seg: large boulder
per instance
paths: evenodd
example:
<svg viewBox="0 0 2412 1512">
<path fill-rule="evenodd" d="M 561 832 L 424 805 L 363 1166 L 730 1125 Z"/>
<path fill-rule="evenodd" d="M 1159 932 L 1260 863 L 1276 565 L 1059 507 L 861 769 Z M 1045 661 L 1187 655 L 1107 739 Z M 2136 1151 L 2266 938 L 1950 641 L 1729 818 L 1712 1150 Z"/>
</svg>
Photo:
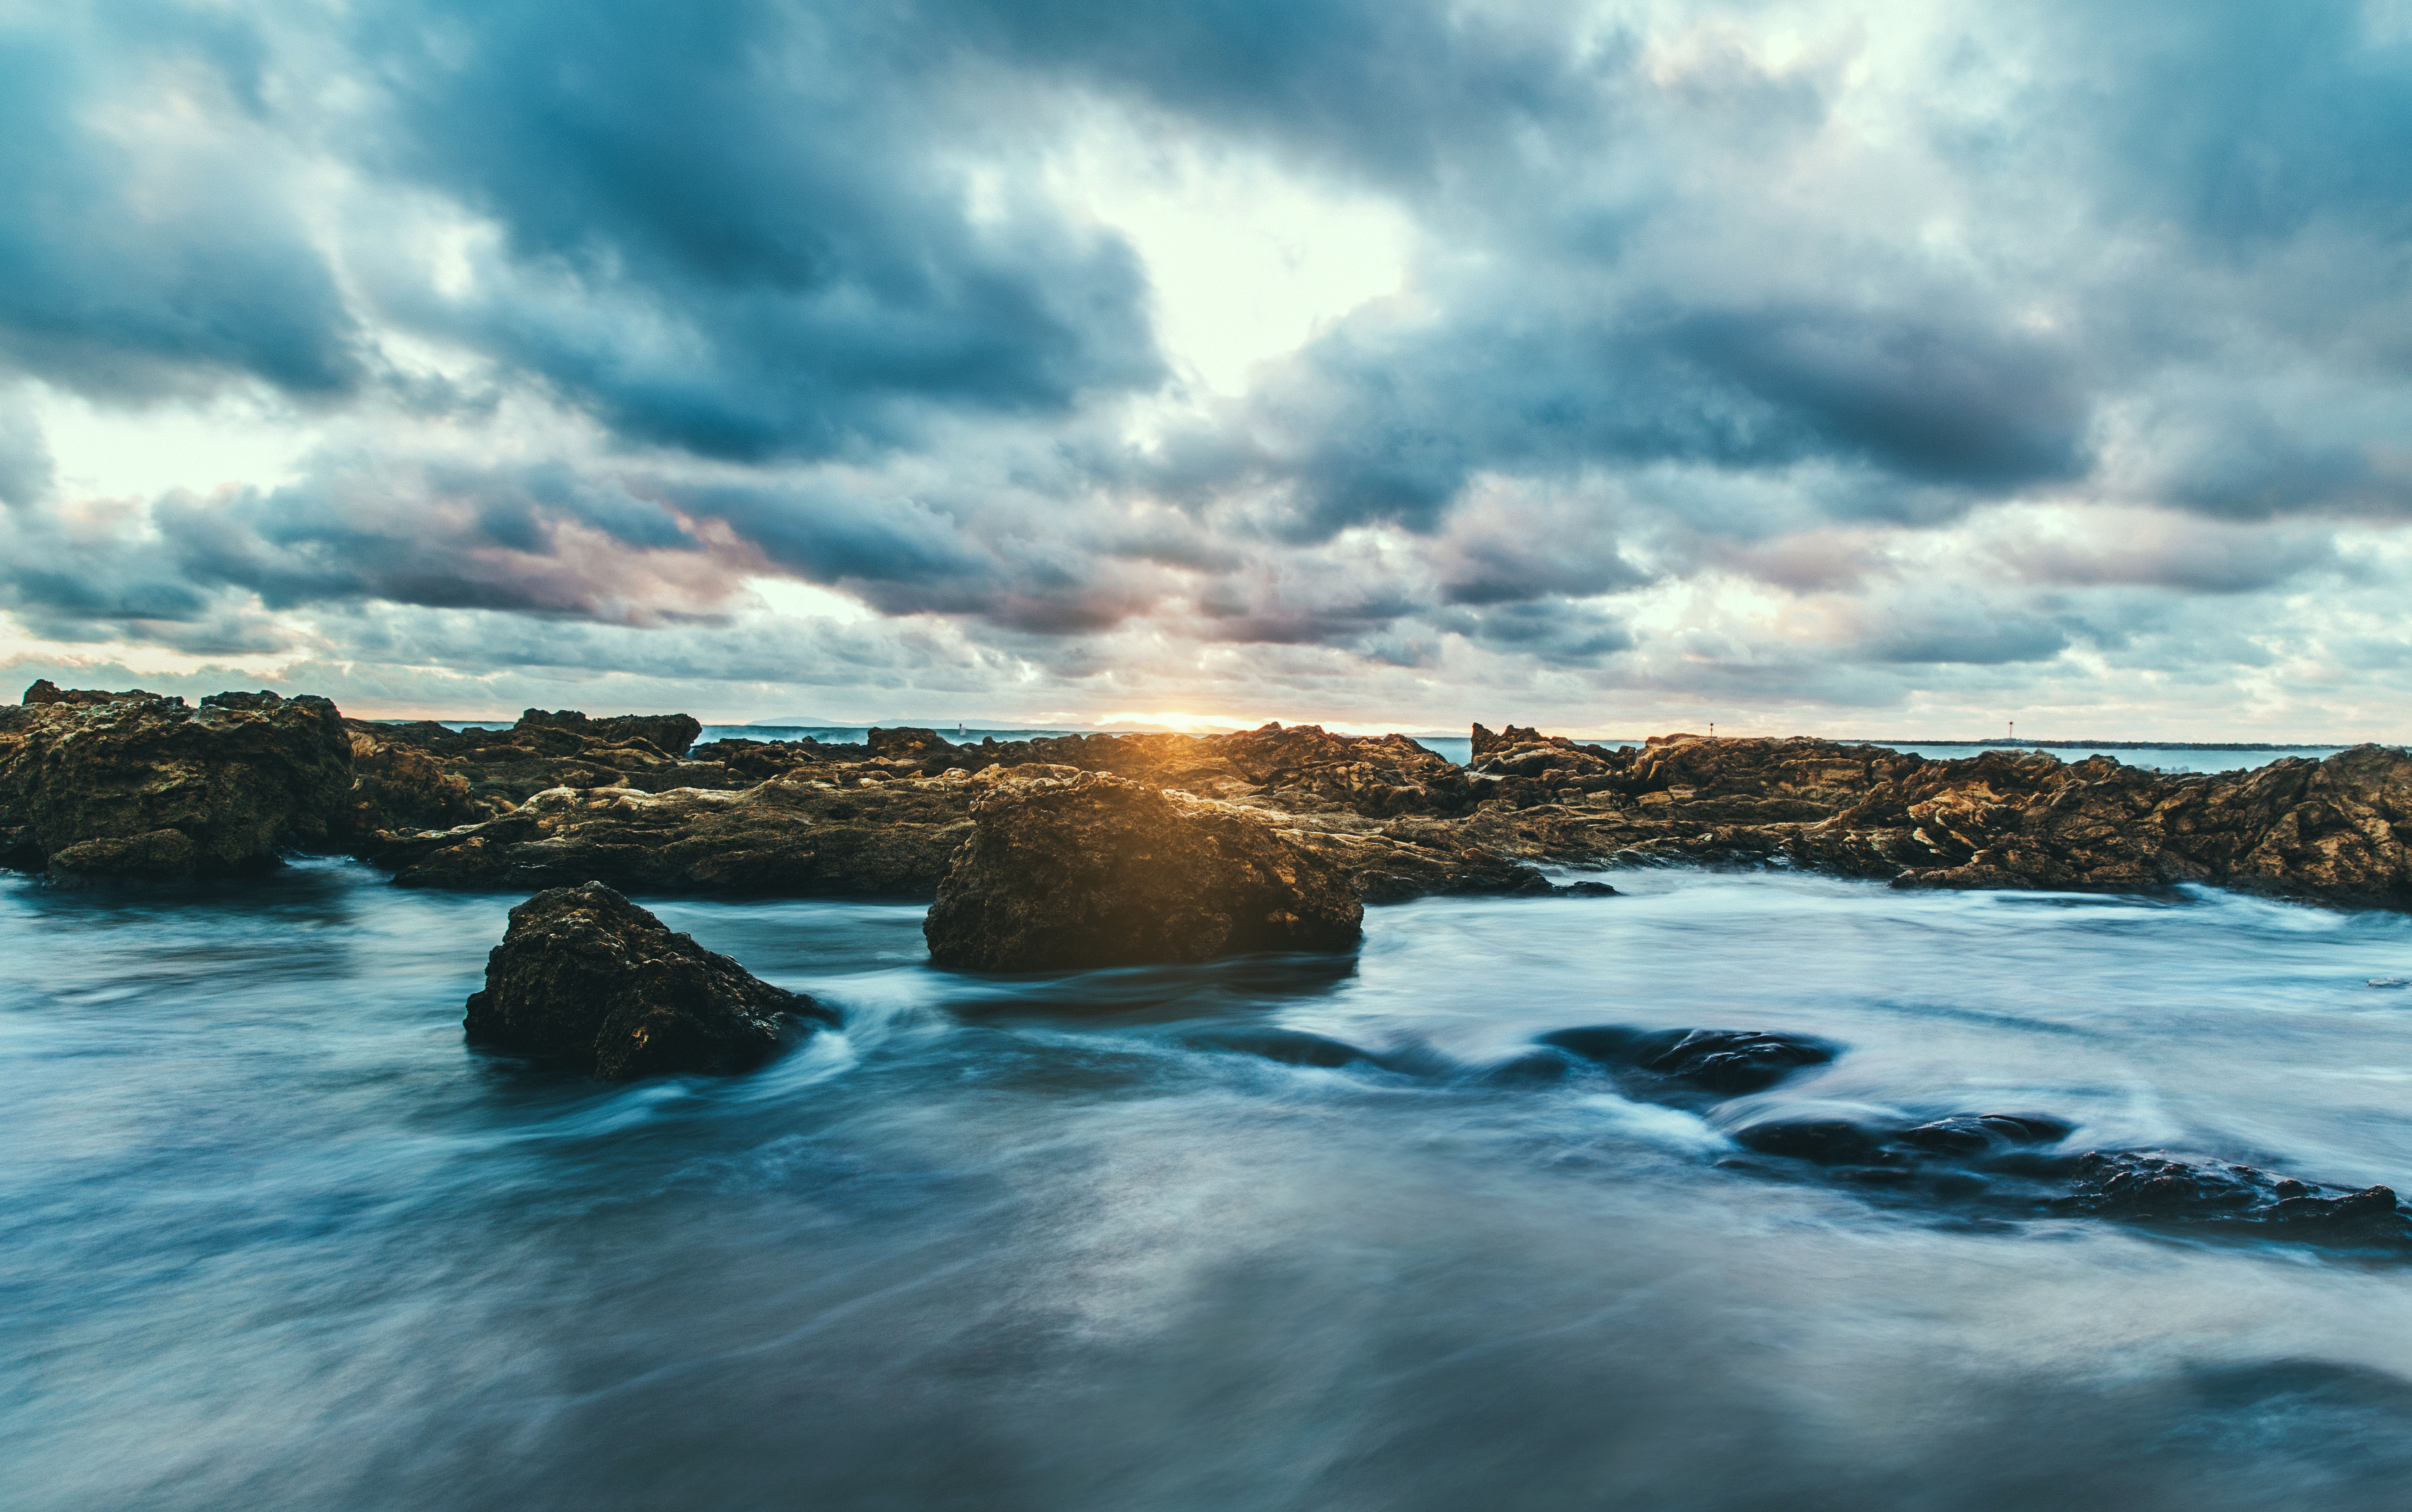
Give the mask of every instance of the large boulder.
<svg viewBox="0 0 2412 1512">
<path fill-rule="evenodd" d="M 704 949 L 688 934 L 669 931 L 655 917 L 600 882 L 543 891 L 510 911 L 506 939 L 490 953 L 484 989 L 468 998 L 463 1028 L 473 1041 L 559 1060 L 607 1081 L 679 1072 L 727 1073 L 753 1067 L 810 1029 L 808 1020 L 834 1019 L 811 999 L 758 980 L 729 957 Z"/>
<path fill-rule="evenodd" d="M 271 862 L 280 847 L 325 844 L 351 785 L 351 741 L 333 705 L 322 697 L 228 692 L 205 697 L 197 711 L 176 697 L 62 689 L 38 682 L 20 707 L 0 709 L 0 860 L 23 868 L 45 864 L 63 876 L 91 879 L 169 878 L 227 873 Z"/>
<path fill-rule="evenodd" d="M 934 962 L 951 967 L 1006 971 L 1199 962 L 1227 954 L 1261 951 L 1330 951 L 1352 947 L 1361 936 L 1362 906 L 1345 871 L 1311 850 L 1287 843 L 1263 815 L 1097 772 L 1065 779 L 993 785 L 973 805 L 974 832 L 957 856 L 923 926 Z"/>
</svg>

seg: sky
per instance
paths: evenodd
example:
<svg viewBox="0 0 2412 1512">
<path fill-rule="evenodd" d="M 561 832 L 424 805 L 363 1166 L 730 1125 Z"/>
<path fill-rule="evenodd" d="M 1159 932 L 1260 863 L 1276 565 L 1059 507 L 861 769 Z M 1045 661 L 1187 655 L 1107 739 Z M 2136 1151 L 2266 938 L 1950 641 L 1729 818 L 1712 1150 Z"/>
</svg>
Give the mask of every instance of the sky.
<svg viewBox="0 0 2412 1512">
<path fill-rule="evenodd" d="M 1734 733 L 2310 741 L 2412 738 L 2412 3 L 1437 4 L 1418 0 L 715 2 L 386 1 L 0 0 L 0 670 L 75 685 L 321 692 L 360 715 L 506 716 L 527 705 L 758 718 L 1324 723 L 1413 729 L 1514 722 L 1581 733 Z"/>
</svg>

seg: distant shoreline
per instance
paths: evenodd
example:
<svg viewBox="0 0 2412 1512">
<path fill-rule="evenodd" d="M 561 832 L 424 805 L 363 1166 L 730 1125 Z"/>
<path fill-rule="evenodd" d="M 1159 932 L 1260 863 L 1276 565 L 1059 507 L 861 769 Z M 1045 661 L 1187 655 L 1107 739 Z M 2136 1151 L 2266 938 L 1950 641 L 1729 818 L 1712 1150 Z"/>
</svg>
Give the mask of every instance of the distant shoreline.
<svg viewBox="0 0 2412 1512">
<path fill-rule="evenodd" d="M 1971 749 L 2032 749 L 2153 750 L 2268 753 L 2338 751 L 2361 743 L 2394 744 L 2350 741 L 2310 742 L 2193 741 L 2170 740 L 2073 740 L 1993 737 L 1980 740 L 1836 736 L 1809 738 L 1830 740 L 1836 744 L 1905 748 L 1918 746 Z M 1075 730 L 1066 726 L 973 726 L 972 733 L 1001 736 L 1081 733 L 1115 735 L 1184 733 L 1155 727 L 1120 726 Z M 713 729 L 814 729 L 845 730 L 876 727 L 934 727 L 921 726 L 870 726 L 839 722 L 788 725 L 759 721 L 744 724 L 701 721 Z M 507 727 L 513 721 L 506 716 L 492 718 L 442 718 L 435 723 Z M 1568 736 L 1581 744 L 1642 744 L 1642 738 L 1628 736 L 1598 737 Z M 1413 740 L 1465 740 L 1467 736 L 1445 730 L 1399 731 Z M 411 720 L 383 719 L 372 723 L 406 724 Z M 938 726 L 934 731 L 945 738 L 954 732 Z M 1731 736 L 1724 739 L 1766 739 L 1762 736 Z M 1229 731 L 1200 731 L 1188 733 L 1217 734 Z"/>
<path fill-rule="evenodd" d="M 1895 746 L 1917 745 L 1976 748 L 2097 749 L 2101 750 L 2143 749 L 2257 752 L 2277 752 L 2346 749 L 2356 741 L 2287 743 L 2116 740 L 2040 740 L 1996 738 L 1979 741 L 1871 739 L 1837 742 Z"/>
</svg>

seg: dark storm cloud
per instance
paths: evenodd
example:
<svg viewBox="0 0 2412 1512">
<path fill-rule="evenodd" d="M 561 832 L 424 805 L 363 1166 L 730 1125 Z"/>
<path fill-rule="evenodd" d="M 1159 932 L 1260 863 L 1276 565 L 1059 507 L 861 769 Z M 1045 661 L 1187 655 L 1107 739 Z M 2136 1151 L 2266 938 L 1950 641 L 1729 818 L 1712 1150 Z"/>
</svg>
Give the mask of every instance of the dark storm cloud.
<svg viewBox="0 0 2412 1512">
<path fill-rule="evenodd" d="M 112 506 L 67 494 L 37 426 L 0 418 L 1 599 L 41 634 L 242 649 L 274 640 L 265 616 L 309 609 L 370 645 L 378 605 L 524 619 L 515 656 L 571 624 L 594 655 L 628 654 L 641 625 L 662 677 L 729 660 L 719 620 L 759 573 L 832 587 L 890 616 L 930 616 L 1066 680 L 1102 674 L 1115 635 L 1434 673 L 1468 654 L 1544 675 L 1876 698 L 1913 677 L 2008 678 L 2076 647 L 2240 659 L 2214 638 L 2140 630 L 2104 604 L 2255 594 L 2384 570 L 2339 545 L 2340 523 L 2403 521 L 2412 494 L 2412 34 L 2360 5 L 1963 7 L 1867 25 L 1840 8 L 1224 0 L 1170 7 L 980 0 L 660 4 L 183 7 L 155 1 L 25 12 L 0 34 L 0 371 L 111 403 L 161 403 L 236 384 L 457 431 L 332 445 L 290 482 Z M 1271 162 L 1311 192 L 1380 199 L 1411 226 L 1406 283 L 1258 367 L 1244 395 L 1133 423 L 1125 398 L 1184 397 L 1155 341 L 1147 269 L 1063 177 L 1093 132 Z M 1715 631 L 1615 601 L 1739 581 L 1751 607 Z M 2040 508 L 2096 512 L 2029 539 L 2001 522 Z"/>
<path fill-rule="evenodd" d="M 2062 6 L 2062 38 L 2088 43 L 2120 70 L 2115 81 L 2081 66 L 2075 73 L 2106 140 L 2097 186 L 2108 195 L 2175 215 L 2192 235 L 2219 255 L 2250 257 L 2330 222 L 2398 242 L 2412 228 L 2412 39 L 2399 7 L 2327 0 L 2274 7 L 2240 0 L 2212 0 L 2181 7 Z"/>
<path fill-rule="evenodd" d="M 2066 629 L 2041 617 L 2022 612 L 1990 612 L 1973 606 L 1916 616 L 1868 637 L 1860 653 L 1860 659 L 1886 663 L 1947 663 L 1982 666 L 2043 661 L 2058 655 L 2072 643 Z"/>
<path fill-rule="evenodd" d="M 254 377 L 298 394 L 327 397 L 353 389 L 364 374 L 361 333 L 272 167 L 257 161 L 260 70 L 265 43 L 250 22 L 236 15 L 168 4 L 27 8 L 0 30 L 0 362 L 69 389 L 102 397 L 138 398 L 205 389 L 231 377 Z"/>
<path fill-rule="evenodd" d="M 174 493 L 141 512 L 100 506 L 73 514 L 19 513 L 0 536 L 0 599 L 47 634 L 72 639 L 167 635 L 159 625 L 198 626 L 223 619 L 231 591 L 270 610 L 375 599 L 435 608 L 483 608 L 628 623 L 672 621 L 713 609 L 729 592 L 731 573 L 666 505 L 555 464 L 485 470 L 441 464 L 406 465 L 390 459 L 334 458 L 300 481 L 275 490 L 231 489 L 212 496 Z"/>
<path fill-rule="evenodd" d="M 584 7 L 571 25 L 555 5 L 517 3 L 423 7 L 376 21 L 363 43 L 387 94 L 364 154 L 384 169 L 436 189 L 503 230 L 503 260 L 461 299 L 425 298 L 416 317 L 543 380 L 630 438 L 734 459 L 831 453 L 906 434 L 917 404 L 1037 415 L 1061 413 L 1084 392 L 1152 385 L 1162 374 L 1144 316 L 1145 278 L 1128 247 L 1112 234 L 1075 229 L 1011 178 L 978 210 L 970 157 L 989 150 L 1021 157 L 1023 102 L 1009 93 L 983 108 L 949 37 L 914 29 L 892 7 L 751 3 L 686 7 L 628 2 Z"/>
<path fill-rule="evenodd" d="M 1437 629 L 1457 634 L 1491 648 L 1530 654 L 1547 666 L 1595 666 L 1605 656 L 1633 649 L 1638 641 L 1616 618 L 1586 604 L 1539 600 L 1477 609 L 1456 608 L 1427 615 L 1427 622 Z"/>
</svg>

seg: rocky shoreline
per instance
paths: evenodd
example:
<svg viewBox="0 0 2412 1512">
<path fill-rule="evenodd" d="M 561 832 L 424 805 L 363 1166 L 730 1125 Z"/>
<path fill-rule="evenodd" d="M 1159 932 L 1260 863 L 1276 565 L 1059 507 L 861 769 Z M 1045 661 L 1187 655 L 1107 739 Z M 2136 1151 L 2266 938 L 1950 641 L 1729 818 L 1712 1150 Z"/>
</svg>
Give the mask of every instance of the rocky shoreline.
<svg viewBox="0 0 2412 1512">
<path fill-rule="evenodd" d="M 271 864 L 281 849 L 353 854 L 408 886 L 527 891 L 596 880 L 637 891 L 934 899 L 973 830 L 976 803 L 997 787 L 1105 774 L 1227 811 L 1341 873 L 1368 905 L 1438 893 L 1550 893 L 1537 862 L 1598 868 L 1669 862 L 1792 865 L 1907 887 L 2129 891 L 2193 881 L 2346 907 L 2412 909 L 2412 858 L 2398 829 L 2412 815 L 2412 757 L 2375 744 L 2228 773 L 2166 775 L 2098 756 L 2069 765 L 2041 753 L 1998 750 L 1950 760 L 1819 740 L 1665 736 L 1619 749 L 1475 726 L 1472 761 L 1457 766 L 1403 736 L 1360 738 L 1280 726 L 1228 735 L 1070 736 L 954 746 L 926 729 L 874 729 L 862 744 L 729 740 L 694 746 L 700 727 L 686 715 L 604 718 L 531 710 L 507 731 L 346 719 L 324 698 L 229 692 L 200 700 L 60 689 L 43 683 L 0 714 L 0 863 L 69 881 L 190 877 Z"/>
<path fill-rule="evenodd" d="M 470 1038 L 607 1079 L 746 1070 L 838 1017 L 673 932 L 617 891 L 928 899 L 932 961 L 958 971 L 1033 971 L 1193 962 L 1242 951 L 1345 952 L 1358 941 L 1364 906 L 1438 893 L 1613 894 L 1602 884 L 1552 885 L 1535 862 L 1609 868 L 1673 862 L 1797 866 L 1918 888 L 2125 891 L 2198 881 L 2339 906 L 2412 910 L 2412 869 L 2397 827 L 2412 816 L 2412 758 L 2375 744 L 2230 773 L 2169 776 L 2119 764 L 1997 750 L 1951 761 L 1823 741 L 1665 737 L 1613 750 L 1518 729 L 1474 727 L 1471 762 L 1461 767 L 1399 735 L 1370 739 L 1280 726 L 1224 736 L 1076 736 L 953 746 L 925 729 L 873 729 L 863 743 L 713 741 L 686 715 L 610 718 L 530 710 L 507 731 L 347 720 L 325 698 L 228 692 L 200 701 L 37 684 L 0 716 L 0 862 L 67 884 L 178 880 L 245 873 L 296 851 L 353 854 L 408 887 L 527 891 L 463 1016 Z M 2081 1216 L 2412 1256 L 2412 1225 L 2389 1188 L 2336 1189 L 2167 1152 L 2065 1150 L 2073 1124 L 2045 1113 L 1984 1111 L 1896 1125 L 1831 1116 L 1784 1117 L 1741 1102 L 1840 1053 L 1841 1047 L 1777 1033 L 1595 1026 L 1550 1033 L 1501 1065 L 1405 1065 L 1333 1039 L 1280 1029 L 1226 1033 L 1201 1046 L 1309 1065 L 1518 1086 L 1601 1078 L 1627 1097 L 1688 1108 L 1728 1128 L 1730 1167 L 1774 1179 L 1836 1181 L 1876 1198 L 1991 1220 Z"/>
</svg>

